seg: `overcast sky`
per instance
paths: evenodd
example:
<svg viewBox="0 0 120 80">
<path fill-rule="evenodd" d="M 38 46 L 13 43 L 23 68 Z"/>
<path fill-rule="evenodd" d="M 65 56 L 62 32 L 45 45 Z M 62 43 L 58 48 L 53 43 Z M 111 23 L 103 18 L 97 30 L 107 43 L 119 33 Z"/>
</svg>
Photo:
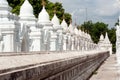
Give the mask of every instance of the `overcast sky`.
<svg viewBox="0 0 120 80">
<path fill-rule="evenodd" d="M 62 3 L 65 10 L 67 12 L 71 14 L 72 14 L 73 23 L 74 23 L 76 19 L 77 24 L 82 24 L 85 20 L 86 22 L 86 18 L 88 20 L 92 20 L 94 22 L 100 21 L 101 22 L 106 22 L 104 23 L 109 24 L 109 27 L 114 27 L 114 25 L 118 18 L 120 10 L 118 7 L 119 5 L 120 7 L 120 4 L 118 4 L 118 0 L 51 0 L 49 1 L 56 2 L 60 2 Z"/>
</svg>

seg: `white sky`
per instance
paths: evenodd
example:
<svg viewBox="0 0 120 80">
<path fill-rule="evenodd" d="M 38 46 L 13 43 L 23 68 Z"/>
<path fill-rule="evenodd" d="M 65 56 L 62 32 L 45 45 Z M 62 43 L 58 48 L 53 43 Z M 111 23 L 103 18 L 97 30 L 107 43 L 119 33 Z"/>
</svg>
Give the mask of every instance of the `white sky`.
<svg viewBox="0 0 120 80">
<path fill-rule="evenodd" d="M 109 27 L 114 27 L 114 25 L 118 18 L 120 10 L 120 8 L 117 7 L 120 6 L 120 4 L 118 4 L 118 0 L 49 0 L 53 2 L 54 2 L 58 1 L 56 2 L 60 2 L 62 3 L 65 10 L 67 12 L 73 15 L 72 17 L 73 19 L 73 24 L 76 18 L 77 25 L 78 24 L 82 24 L 86 19 L 86 12 L 87 14 L 87 20 L 92 20 L 94 22 L 100 21 L 102 22 L 106 22 L 104 23 L 109 24 Z M 86 11 L 87 8 L 87 13 Z"/>
</svg>

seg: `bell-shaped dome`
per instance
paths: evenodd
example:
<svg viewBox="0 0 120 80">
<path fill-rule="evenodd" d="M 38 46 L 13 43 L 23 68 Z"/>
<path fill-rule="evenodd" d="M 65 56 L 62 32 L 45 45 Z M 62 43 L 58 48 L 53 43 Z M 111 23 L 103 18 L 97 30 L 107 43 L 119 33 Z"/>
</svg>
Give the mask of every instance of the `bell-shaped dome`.
<svg viewBox="0 0 120 80">
<path fill-rule="evenodd" d="M 84 37 L 85 37 L 85 32 L 83 31 L 81 31 L 81 36 Z"/>
<path fill-rule="evenodd" d="M 103 34 L 101 34 L 100 39 L 98 44 L 103 44 L 104 40 L 104 38 Z"/>
<path fill-rule="evenodd" d="M 46 6 L 43 6 L 42 11 L 39 13 L 38 22 L 43 23 L 41 22 L 45 23 L 43 22 L 49 22 L 50 20 L 49 19 L 49 15 L 46 10 L 45 7 Z"/>
<path fill-rule="evenodd" d="M 8 6 L 8 4 L 7 0 L 0 0 L 0 5 L 4 5 Z"/>
<path fill-rule="evenodd" d="M 79 34 L 77 27 L 75 27 L 74 30 L 74 32 L 76 35 Z"/>
<path fill-rule="evenodd" d="M 66 22 L 64 18 L 61 24 L 62 27 L 64 31 L 67 31 L 68 27 L 67 23 Z"/>
<path fill-rule="evenodd" d="M 79 36 L 83 35 L 82 34 L 80 28 L 78 31 Z"/>
<path fill-rule="evenodd" d="M 61 24 L 60 23 L 58 18 L 55 13 L 54 16 L 51 21 L 53 24 L 54 25 L 56 26 L 57 24 L 57 26 Z"/>
<path fill-rule="evenodd" d="M 70 23 L 69 28 L 70 33 L 74 34 L 72 33 L 74 33 L 74 29 L 73 28 L 72 23 Z"/>
<path fill-rule="evenodd" d="M 88 33 L 86 33 L 88 39 L 91 40 L 90 34 Z"/>
<path fill-rule="evenodd" d="M 108 36 L 107 32 L 104 40 L 105 45 L 106 44 L 110 44 L 110 41 L 108 37 Z"/>
<path fill-rule="evenodd" d="M 30 4 L 28 0 L 25 0 L 23 4 L 20 9 L 20 15 L 18 16 L 23 17 L 28 17 L 26 18 L 34 17 L 33 12 L 33 8 L 31 4 Z"/>
<path fill-rule="evenodd" d="M 86 31 L 85 33 L 84 31 L 84 37 L 87 38 L 88 38 L 87 35 Z"/>
<path fill-rule="evenodd" d="M 92 40 L 91 39 L 91 37 L 89 33 L 88 35 L 88 39 Z"/>
<path fill-rule="evenodd" d="M 104 39 L 104 37 L 101 33 L 100 40 L 101 41 L 105 40 Z"/>
</svg>

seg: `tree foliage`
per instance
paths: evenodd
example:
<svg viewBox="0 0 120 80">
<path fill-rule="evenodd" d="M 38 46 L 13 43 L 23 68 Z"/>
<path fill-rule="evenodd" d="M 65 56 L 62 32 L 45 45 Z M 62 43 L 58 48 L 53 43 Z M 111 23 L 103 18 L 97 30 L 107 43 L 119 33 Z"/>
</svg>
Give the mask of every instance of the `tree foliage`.
<svg viewBox="0 0 120 80">
<path fill-rule="evenodd" d="M 109 37 L 112 44 L 113 52 L 116 52 L 116 29 L 114 28 L 112 28 L 108 30 L 108 35 L 109 33 L 108 37 Z"/>
<path fill-rule="evenodd" d="M 81 26 L 81 29 L 87 31 L 91 36 L 92 40 L 96 43 L 98 43 L 99 39 L 101 34 L 105 35 L 105 34 L 108 30 L 108 25 L 102 22 L 98 22 L 94 23 L 91 21 L 86 21 L 88 22 L 84 22 Z"/>
<path fill-rule="evenodd" d="M 108 36 L 111 42 L 113 47 L 113 51 L 115 52 L 116 45 L 115 47 L 116 39 L 116 35 L 115 30 L 116 32 L 115 28 L 111 28 L 111 29 L 108 28 L 108 24 L 106 24 L 102 22 L 98 22 L 94 23 L 91 21 L 86 21 L 88 22 L 84 22 L 79 28 L 83 30 L 88 32 L 91 36 L 91 37 L 94 42 L 94 43 L 98 43 L 99 41 L 100 35 L 103 34 L 105 38 L 105 33 L 108 32 Z"/>
<path fill-rule="evenodd" d="M 47 0 L 45 0 L 46 4 L 46 9 L 50 16 L 50 20 L 53 16 L 54 14 L 54 9 L 56 9 L 56 13 L 58 17 L 60 20 L 61 22 L 63 18 L 63 13 L 65 16 L 66 21 L 69 25 L 69 20 L 71 19 L 71 15 L 69 13 L 65 13 L 65 10 L 63 8 L 62 3 L 56 2 L 57 3 L 53 3 Z M 18 15 L 19 15 L 20 8 L 24 1 L 25 0 L 7 0 L 9 4 L 13 9 L 12 12 Z M 29 0 L 29 1 L 33 7 L 34 11 L 34 14 L 37 18 L 42 8 L 42 0 Z"/>
</svg>

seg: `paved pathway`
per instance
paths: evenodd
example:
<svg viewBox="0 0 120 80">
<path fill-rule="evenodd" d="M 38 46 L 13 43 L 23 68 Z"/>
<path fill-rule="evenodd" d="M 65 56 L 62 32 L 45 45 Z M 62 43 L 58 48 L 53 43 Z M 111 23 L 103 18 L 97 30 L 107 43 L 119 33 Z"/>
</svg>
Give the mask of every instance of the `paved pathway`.
<svg viewBox="0 0 120 80">
<path fill-rule="evenodd" d="M 68 51 L 66 52 L 64 52 L 60 54 L 57 53 L 59 52 L 53 52 L 55 53 L 51 52 L 50 52 L 47 54 L 42 53 L 44 54 L 35 54 L 37 53 L 32 54 L 28 53 L 29 54 L 25 53 L 27 54 L 11 54 L 13 53 L 9 54 L 11 53 L 6 54 L 8 53 L 4 54 L 0 54 L 0 72 L 1 74 L 2 70 L 11 70 L 23 67 L 33 66 L 41 64 L 41 65 L 49 63 L 58 61 L 63 60 L 64 60 L 77 57 L 79 56 L 80 57 L 85 56 L 89 54 L 90 55 L 95 54 L 100 52 L 102 51 L 83 51 L 85 52 L 79 51 L 75 51 L 77 52 L 73 51 L 73 53 L 71 50 L 70 52 Z"/>
<path fill-rule="evenodd" d="M 110 56 L 103 64 L 94 74 L 91 78 L 90 80 L 120 80 L 120 64 L 119 67 L 116 61 L 116 56 L 114 54 Z"/>
</svg>

